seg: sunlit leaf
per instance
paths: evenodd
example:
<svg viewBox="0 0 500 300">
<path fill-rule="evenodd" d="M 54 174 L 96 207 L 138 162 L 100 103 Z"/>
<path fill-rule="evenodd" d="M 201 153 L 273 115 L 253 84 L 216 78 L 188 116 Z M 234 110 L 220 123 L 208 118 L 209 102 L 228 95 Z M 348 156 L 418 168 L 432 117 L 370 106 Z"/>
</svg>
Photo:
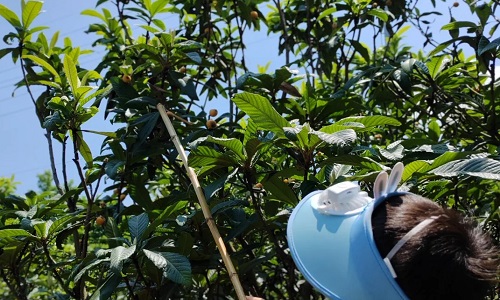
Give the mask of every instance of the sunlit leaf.
<svg viewBox="0 0 500 300">
<path fill-rule="evenodd" d="M 500 161 L 495 160 L 488 158 L 473 158 L 462 160 L 452 161 L 432 170 L 431 173 L 442 176 L 447 177 L 455 177 L 461 175 L 466 175 L 478 177 L 487 179 L 500 180 Z"/>
<path fill-rule="evenodd" d="M 42 8 L 43 2 L 39 1 L 28 1 L 24 7 L 22 13 L 22 19 L 23 27 L 27 29 L 39 14 Z"/>
<path fill-rule="evenodd" d="M 121 272 L 124 261 L 134 254 L 134 253 L 136 249 L 136 245 L 133 245 L 127 248 L 126 248 L 122 246 L 119 246 L 112 249 L 110 259 L 110 266 L 112 272 L 120 274 L 119 273 Z"/>
<path fill-rule="evenodd" d="M 280 137 L 284 137 L 283 127 L 291 127 L 290 123 L 278 113 L 270 103 L 269 100 L 259 95 L 246 92 L 236 95 L 232 100 L 240 109 L 250 116 L 257 126 L 262 129 L 271 131 Z"/>
</svg>

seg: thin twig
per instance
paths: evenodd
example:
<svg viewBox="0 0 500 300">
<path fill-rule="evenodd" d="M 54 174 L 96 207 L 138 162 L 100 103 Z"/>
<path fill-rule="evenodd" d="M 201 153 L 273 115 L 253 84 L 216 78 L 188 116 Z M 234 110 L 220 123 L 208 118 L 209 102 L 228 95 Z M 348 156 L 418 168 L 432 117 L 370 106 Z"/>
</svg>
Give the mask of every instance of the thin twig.
<svg viewBox="0 0 500 300">
<path fill-rule="evenodd" d="M 185 151 L 175 130 L 170 120 L 166 110 L 162 104 L 158 104 L 157 108 L 162 118 L 172 140 L 183 162 L 189 177 L 192 183 L 206 221 L 221 255 L 223 261 L 229 274 L 230 279 L 235 289 L 236 294 L 239 300 L 245 300 L 246 298 L 237 273 L 233 265 L 222 238 L 214 221 L 209 207 L 206 200 L 202 189 L 194 169 L 188 166 L 188 160 Z"/>
<path fill-rule="evenodd" d="M 62 189 L 60 185 L 56 168 L 55 163 L 53 148 L 51 136 L 51 131 L 46 128 L 45 136 L 47 140 L 49 149 L 49 156 L 51 164 L 51 168 L 53 179 L 59 194 L 64 195 L 64 191 Z M 41 113 L 38 108 L 27 78 L 25 67 L 23 58 L 20 60 L 23 79 L 27 90 L 31 100 L 35 108 L 36 115 L 40 117 Z M 22 53 L 23 45 L 22 42 L 19 46 L 20 53 Z"/>
</svg>

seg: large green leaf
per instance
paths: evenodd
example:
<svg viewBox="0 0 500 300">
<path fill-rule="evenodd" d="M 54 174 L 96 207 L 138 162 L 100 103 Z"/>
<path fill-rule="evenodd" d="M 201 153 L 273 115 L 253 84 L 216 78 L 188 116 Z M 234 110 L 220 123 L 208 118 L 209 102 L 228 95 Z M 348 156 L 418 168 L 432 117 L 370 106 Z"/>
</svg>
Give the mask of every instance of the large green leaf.
<svg viewBox="0 0 500 300">
<path fill-rule="evenodd" d="M 219 152 L 209 147 L 204 146 L 200 146 L 190 152 L 189 159 L 189 165 L 193 167 L 202 167 L 210 165 L 214 165 L 219 167 L 232 166 L 238 163 L 230 156 Z"/>
<path fill-rule="evenodd" d="M 108 262 L 111 260 L 108 258 L 105 258 L 101 259 L 96 259 L 91 262 L 88 264 L 83 268 L 75 275 L 73 280 L 75 282 L 79 281 L 84 274 L 89 270 L 93 268 L 94 266 L 98 265 L 103 262 Z"/>
<path fill-rule="evenodd" d="M 356 132 L 352 129 L 347 129 L 339 131 L 330 134 L 318 131 L 314 131 L 311 133 L 319 137 L 320 139 L 329 144 L 340 146 L 345 146 L 350 144 L 354 142 L 355 141 L 357 137 Z"/>
<path fill-rule="evenodd" d="M 163 271 L 165 277 L 177 283 L 185 285 L 189 285 L 191 282 L 191 267 L 189 261 L 186 257 L 176 253 L 151 251 L 146 249 L 142 249 L 146 257 L 155 264 L 155 266 Z"/>
<path fill-rule="evenodd" d="M 50 63 L 39 57 L 33 55 L 29 55 L 27 54 L 22 56 L 23 59 L 27 59 L 31 60 L 37 64 L 41 66 L 51 73 L 54 77 L 54 80 L 59 83 L 61 82 L 60 79 L 60 77 L 58 73 Z"/>
<path fill-rule="evenodd" d="M 290 123 L 278 113 L 270 103 L 269 100 L 257 94 L 244 92 L 234 96 L 232 100 L 242 111 L 249 115 L 258 127 L 265 130 L 270 130 L 280 137 L 285 137 L 283 129 L 285 127 L 291 127 Z"/>
<path fill-rule="evenodd" d="M 378 115 L 380 116 L 362 116 L 348 117 L 340 120 L 335 123 L 335 124 L 339 125 L 348 124 L 352 122 L 360 123 L 364 125 L 366 128 L 378 126 L 385 126 L 389 125 L 396 126 L 400 126 L 401 124 L 399 121 L 394 118 L 385 116 L 382 116 Z"/>
<path fill-rule="evenodd" d="M 1 4 L 0 5 L 0 15 L 14 27 L 22 27 L 21 24 L 21 23 L 17 15 L 11 10 L 5 6 Z"/>
<path fill-rule="evenodd" d="M 142 213 L 142 214 L 135 216 L 130 217 L 128 223 L 132 241 L 136 243 L 136 239 L 140 239 L 143 234 L 146 230 L 149 224 L 149 218 L 147 214 L 148 213 Z"/>
<path fill-rule="evenodd" d="M 23 6 L 22 17 L 23 28 L 28 29 L 31 24 L 34 20 L 39 14 L 42 8 L 43 2 L 39 1 L 28 1 L 24 7 Z"/>
<path fill-rule="evenodd" d="M 116 247 L 112 249 L 110 259 L 110 269 L 115 273 L 120 273 L 122 269 L 123 263 L 128 258 L 133 255 L 136 249 L 136 245 L 133 245 L 127 248 L 122 246 L 120 246 Z"/>
<path fill-rule="evenodd" d="M 184 210 L 188 204 L 188 201 L 176 201 L 174 204 L 170 205 L 163 210 L 158 216 L 153 218 L 153 220 L 143 234 L 146 236 L 155 231 L 166 219 L 171 218 L 178 214 L 179 214 L 179 212 Z"/>
<path fill-rule="evenodd" d="M 4 238 L 22 236 L 31 236 L 31 234 L 27 231 L 23 229 L 2 229 L 4 230 L 0 230 L 0 238 Z"/>
<path fill-rule="evenodd" d="M 466 175 L 478 177 L 488 179 L 500 180 L 500 161 L 495 160 L 488 158 L 473 158 L 462 160 L 452 161 L 432 170 L 431 173 L 442 176 L 447 177 L 453 177 L 461 175 Z"/>
<path fill-rule="evenodd" d="M 434 80 L 437 77 L 444 67 L 445 66 L 444 62 L 445 60 L 445 56 L 435 56 L 431 58 L 429 62 L 426 63 L 427 66 L 429 70 L 429 74 Z"/>
<path fill-rule="evenodd" d="M 70 55 L 65 55 L 63 63 L 64 71 L 65 74 L 72 91 L 77 101 L 78 99 L 77 90 L 80 86 L 80 82 L 77 71 L 75 63 L 71 57 Z"/>
<path fill-rule="evenodd" d="M 263 185 L 266 191 L 270 192 L 269 198 L 274 199 L 292 206 L 294 206 L 297 204 L 298 200 L 296 195 L 286 183 L 284 183 L 282 179 L 275 175 L 264 181 L 263 180 Z"/>
<path fill-rule="evenodd" d="M 190 147 L 195 147 L 199 144 L 203 142 L 210 142 L 224 147 L 230 150 L 234 153 L 243 161 L 246 159 L 243 147 L 243 144 L 238 140 L 234 138 L 227 139 L 223 138 L 220 138 L 209 136 L 205 137 L 203 137 L 198 139 L 191 143 L 190 142 Z"/>
<path fill-rule="evenodd" d="M 106 279 L 106 280 L 92 295 L 90 299 L 91 300 L 107 300 L 111 298 L 111 296 L 120 282 L 121 280 L 121 274 L 119 273 L 110 273 Z"/>
</svg>

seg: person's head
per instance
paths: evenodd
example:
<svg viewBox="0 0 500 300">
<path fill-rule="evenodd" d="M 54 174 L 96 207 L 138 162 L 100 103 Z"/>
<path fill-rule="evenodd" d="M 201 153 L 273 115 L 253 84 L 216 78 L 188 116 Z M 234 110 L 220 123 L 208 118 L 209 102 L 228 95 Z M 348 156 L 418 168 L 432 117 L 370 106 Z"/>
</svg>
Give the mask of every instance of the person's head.
<svg viewBox="0 0 500 300">
<path fill-rule="evenodd" d="M 300 201 L 290 217 L 287 229 L 287 234 L 290 251 L 298 269 L 312 285 L 328 298 L 337 300 L 360 299 L 384 300 L 457 299 L 482 299 L 492 283 L 498 282 L 499 253 L 489 237 L 478 227 L 455 211 L 445 209 L 428 199 L 413 194 L 395 191 L 404 171 L 402 163 L 397 163 L 389 175 L 382 171 L 374 181 L 373 200 L 353 182 L 342 182 L 322 191 L 313 192 Z"/>
<path fill-rule="evenodd" d="M 396 281 L 411 300 L 430 299 L 483 299 L 493 283 L 498 280 L 499 253 L 489 237 L 470 220 L 453 210 L 444 208 L 432 201 L 421 196 L 410 194 L 392 196 L 375 208 L 372 215 L 372 225 L 375 242 L 382 257 L 386 257 L 394 246 L 411 230 L 426 220 L 431 220 L 419 231 L 411 236 L 390 260 L 393 268 L 397 276 Z"/>
</svg>

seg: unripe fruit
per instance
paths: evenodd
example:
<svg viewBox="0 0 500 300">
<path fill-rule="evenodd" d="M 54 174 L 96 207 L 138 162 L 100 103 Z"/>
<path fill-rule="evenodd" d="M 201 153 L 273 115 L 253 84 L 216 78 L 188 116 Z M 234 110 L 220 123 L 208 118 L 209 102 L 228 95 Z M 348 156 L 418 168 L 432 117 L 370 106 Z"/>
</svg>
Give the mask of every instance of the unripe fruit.
<svg viewBox="0 0 500 300">
<path fill-rule="evenodd" d="M 453 5 L 453 7 L 458 7 L 459 6 L 459 2 L 454 2 Z"/>
<path fill-rule="evenodd" d="M 131 76 L 127 74 L 123 74 L 122 79 L 123 82 L 128 84 L 129 83 L 132 81 L 132 77 Z"/>
<path fill-rule="evenodd" d="M 259 18 L 259 15 L 257 11 L 251 11 L 250 15 L 253 20 L 255 20 Z"/>
<path fill-rule="evenodd" d="M 218 110 L 216 109 L 210 109 L 209 114 L 211 117 L 216 117 L 218 114 Z"/>
<path fill-rule="evenodd" d="M 209 129 L 213 129 L 217 127 L 217 124 L 215 120 L 210 119 L 210 121 L 209 119 L 206 123 L 206 127 Z"/>
<path fill-rule="evenodd" d="M 338 23 L 334 21 L 333 23 L 332 21 L 332 29 L 334 30 L 338 28 Z"/>
<path fill-rule="evenodd" d="M 104 201 L 100 201 L 99 203 L 99 207 L 103 209 L 106 208 L 106 203 Z"/>
<path fill-rule="evenodd" d="M 377 2 L 373 2 L 372 4 L 372 8 L 377 8 L 378 7 L 378 3 Z"/>
<path fill-rule="evenodd" d="M 105 224 L 106 220 L 106 218 L 105 217 L 101 215 L 102 216 L 98 216 L 95 221 L 97 225 L 100 225 L 101 226 Z"/>
<path fill-rule="evenodd" d="M 208 35 L 208 34 L 212 34 L 213 31 L 211 27 L 207 27 L 204 29 L 204 33 Z"/>
</svg>

